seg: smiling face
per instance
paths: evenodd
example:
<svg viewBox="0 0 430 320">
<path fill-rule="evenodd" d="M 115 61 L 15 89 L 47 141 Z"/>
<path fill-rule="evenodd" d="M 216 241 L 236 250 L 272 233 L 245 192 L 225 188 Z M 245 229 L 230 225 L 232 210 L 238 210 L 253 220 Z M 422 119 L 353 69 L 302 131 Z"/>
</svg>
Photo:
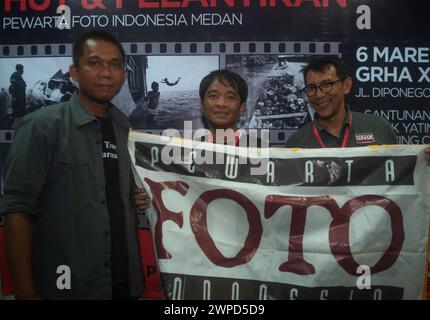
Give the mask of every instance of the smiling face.
<svg viewBox="0 0 430 320">
<path fill-rule="evenodd" d="M 115 44 L 102 40 L 89 39 L 85 43 L 83 53 L 79 58 L 79 66 L 72 65 L 70 69 L 71 76 L 79 83 L 79 96 L 84 105 L 91 109 L 94 106 L 105 105 L 111 101 L 114 96 L 118 93 L 126 77 L 126 73 L 123 62 L 123 58 L 118 48 Z"/>
<path fill-rule="evenodd" d="M 237 125 L 237 121 L 240 115 L 240 113 L 245 111 L 245 103 L 242 103 L 237 89 L 226 82 L 223 83 L 216 78 L 209 86 L 204 95 L 201 105 L 202 111 L 209 124 L 209 128 L 212 132 L 217 129 L 226 129 L 230 128 L 236 131 Z"/>
<path fill-rule="evenodd" d="M 352 84 L 352 79 L 349 77 L 342 81 L 336 82 L 330 92 L 324 94 L 318 87 L 316 94 L 312 96 L 308 96 L 308 100 L 320 119 L 322 120 L 329 121 L 334 118 L 339 117 L 343 122 L 343 118 L 345 107 L 345 96 L 350 92 Z M 307 85 L 313 84 L 318 85 L 324 82 L 334 82 L 340 78 L 337 74 L 335 67 L 333 65 L 329 65 L 323 72 L 314 71 L 310 70 L 307 72 L 305 80 Z"/>
</svg>

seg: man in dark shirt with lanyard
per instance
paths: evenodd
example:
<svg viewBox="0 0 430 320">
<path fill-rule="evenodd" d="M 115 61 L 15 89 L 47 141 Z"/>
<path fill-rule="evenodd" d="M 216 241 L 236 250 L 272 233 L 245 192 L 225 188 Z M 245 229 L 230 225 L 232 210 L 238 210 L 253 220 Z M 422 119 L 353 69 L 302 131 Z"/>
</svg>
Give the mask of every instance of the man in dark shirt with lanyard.
<svg viewBox="0 0 430 320">
<path fill-rule="evenodd" d="M 73 64 L 70 68 L 71 77 L 79 84 L 79 92 L 74 94 L 69 101 L 36 111 L 26 116 L 17 130 L 6 162 L 5 173 L 4 195 L 0 203 L 0 213 L 5 215 L 5 247 L 16 298 L 21 299 L 123 299 L 139 297 L 143 289 L 142 276 L 137 233 L 137 220 L 131 203 L 138 204 L 138 200 L 132 200 L 133 185 L 130 160 L 127 148 L 129 125 L 127 118 L 109 102 L 117 94 L 126 78 L 124 50 L 116 38 L 107 32 L 94 30 L 82 34 L 73 44 Z"/>
<path fill-rule="evenodd" d="M 341 148 L 374 144 L 397 144 L 396 136 L 389 122 L 377 116 L 350 111 L 349 107 L 345 103 L 345 96 L 350 92 L 352 85 L 352 80 L 349 76 L 346 64 L 343 60 L 333 57 L 322 57 L 311 61 L 303 70 L 306 86 L 304 90 L 312 107 L 315 111 L 315 120 L 291 136 L 286 143 L 286 147 L 318 148 L 331 147 L 337 147 Z"/>
<path fill-rule="evenodd" d="M 345 96 L 350 92 L 352 85 L 352 79 L 349 75 L 347 65 L 342 59 L 334 57 L 321 57 L 313 60 L 303 69 L 303 73 L 306 85 L 304 89 L 311 105 L 315 112 L 315 120 L 307 124 L 300 130 L 292 135 L 285 144 L 287 148 L 299 147 L 304 148 L 316 148 L 335 147 L 339 148 L 352 147 L 357 147 L 375 144 L 397 144 L 396 134 L 388 121 L 375 115 L 352 112 L 345 102 Z M 430 147 L 426 149 L 428 163 L 430 164 Z"/>
</svg>

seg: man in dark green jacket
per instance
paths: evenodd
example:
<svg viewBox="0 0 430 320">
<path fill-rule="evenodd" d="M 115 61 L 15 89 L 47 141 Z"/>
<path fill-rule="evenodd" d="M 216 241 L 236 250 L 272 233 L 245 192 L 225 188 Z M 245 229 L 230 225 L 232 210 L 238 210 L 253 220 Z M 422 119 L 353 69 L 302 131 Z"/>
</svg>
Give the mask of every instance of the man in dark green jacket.
<svg viewBox="0 0 430 320">
<path fill-rule="evenodd" d="M 7 257 L 17 299 L 123 299 L 139 297 L 143 289 L 136 219 L 131 207 L 133 184 L 127 144 L 129 125 L 127 118 L 109 102 L 117 94 L 126 78 L 124 50 L 116 38 L 104 31 L 90 31 L 78 37 L 73 47 L 73 64 L 70 68 L 71 77 L 79 84 L 79 92 L 71 97 L 70 101 L 47 107 L 26 116 L 16 132 L 5 166 L 4 196 L 1 201 L 0 213 L 5 214 L 5 241 Z"/>
</svg>

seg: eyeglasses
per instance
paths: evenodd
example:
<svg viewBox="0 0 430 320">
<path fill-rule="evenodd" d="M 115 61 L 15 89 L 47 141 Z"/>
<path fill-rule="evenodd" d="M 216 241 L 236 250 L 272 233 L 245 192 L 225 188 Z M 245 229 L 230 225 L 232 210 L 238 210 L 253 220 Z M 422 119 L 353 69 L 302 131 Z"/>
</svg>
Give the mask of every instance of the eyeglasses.
<svg viewBox="0 0 430 320">
<path fill-rule="evenodd" d="M 333 86 L 337 83 L 346 79 L 346 77 L 339 79 L 335 81 L 324 81 L 322 82 L 318 85 L 314 84 L 310 84 L 304 87 L 303 89 L 306 93 L 308 97 L 310 97 L 316 95 L 317 93 L 318 87 L 322 93 L 329 93 L 333 88 Z"/>
</svg>

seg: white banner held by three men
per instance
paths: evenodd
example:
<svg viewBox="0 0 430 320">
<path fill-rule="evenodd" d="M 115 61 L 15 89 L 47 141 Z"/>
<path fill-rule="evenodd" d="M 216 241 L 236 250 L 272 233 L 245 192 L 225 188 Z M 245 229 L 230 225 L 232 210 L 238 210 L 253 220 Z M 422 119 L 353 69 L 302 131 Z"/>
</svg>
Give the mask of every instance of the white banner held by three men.
<svg viewBox="0 0 430 320">
<path fill-rule="evenodd" d="M 234 147 L 132 132 L 129 139 L 129 150 L 137 178 L 148 192 L 152 201 L 149 215 L 162 281 L 167 298 L 172 299 L 419 299 L 425 297 L 429 219 L 429 170 L 424 159 L 424 146 L 377 146 L 342 149 L 264 149 Z"/>
</svg>

